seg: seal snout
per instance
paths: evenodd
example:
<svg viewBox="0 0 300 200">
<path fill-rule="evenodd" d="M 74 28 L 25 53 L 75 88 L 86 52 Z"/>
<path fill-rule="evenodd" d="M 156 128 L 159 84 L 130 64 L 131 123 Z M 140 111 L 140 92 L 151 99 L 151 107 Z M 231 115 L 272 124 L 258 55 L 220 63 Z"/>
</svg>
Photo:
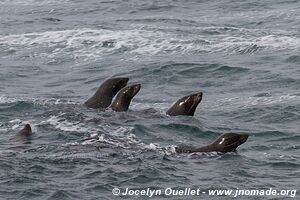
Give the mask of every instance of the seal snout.
<svg viewBox="0 0 300 200">
<path fill-rule="evenodd" d="M 141 88 L 141 84 L 134 84 L 136 85 L 132 85 L 132 86 L 134 90 L 135 95 L 137 93 L 138 93 Z"/>
<path fill-rule="evenodd" d="M 197 107 L 198 105 L 202 100 L 203 93 L 201 92 L 197 92 L 199 93 L 196 93 L 192 95 L 193 99 L 194 103 L 193 101 L 193 106 L 190 107 Z"/>
<path fill-rule="evenodd" d="M 26 124 L 24 128 L 24 130 L 31 132 L 32 132 L 32 130 L 30 124 Z"/>
<path fill-rule="evenodd" d="M 126 86 L 129 80 L 130 79 L 126 77 L 122 77 L 124 78 L 121 78 L 122 82 L 122 88 Z"/>
<path fill-rule="evenodd" d="M 23 129 L 18 132 L 17 135 L 17 136 L 22 138 L 26 138 L 28 139 L 32 134 L 32 130 L 30 125 L 28 124 L 26 124 Z"/>
<path fill-rule="evenodd" d="M 198 92 L 197 95 L 198 97 L 202 97 L 203 93 L 204 92 Z"/>
<path fill-rule="evenodd" d="M 240 134 L 241 140 L 240 139 L 241 143 L 245 143 L 247 140 L 249 136 L 248 134 Z"/>
<path fill-rule="evenodd" d="M 196 97 L 198 101 L 201 101 L 202 100 L 203 92 L 198 92 L 197 94 L 196 92 Z"/>
</svg>

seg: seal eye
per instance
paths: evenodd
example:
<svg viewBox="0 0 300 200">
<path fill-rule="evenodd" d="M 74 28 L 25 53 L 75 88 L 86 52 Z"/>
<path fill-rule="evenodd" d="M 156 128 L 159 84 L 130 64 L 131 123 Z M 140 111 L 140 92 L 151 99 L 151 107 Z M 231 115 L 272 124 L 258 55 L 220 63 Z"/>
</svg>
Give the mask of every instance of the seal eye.
<svg viewBox="0 0 300 200">
<path fill-rule="evenodd" d="M 180 101 L 179 106 L 181 106 L 186 102 L 181 102 Z"/>
</svg>

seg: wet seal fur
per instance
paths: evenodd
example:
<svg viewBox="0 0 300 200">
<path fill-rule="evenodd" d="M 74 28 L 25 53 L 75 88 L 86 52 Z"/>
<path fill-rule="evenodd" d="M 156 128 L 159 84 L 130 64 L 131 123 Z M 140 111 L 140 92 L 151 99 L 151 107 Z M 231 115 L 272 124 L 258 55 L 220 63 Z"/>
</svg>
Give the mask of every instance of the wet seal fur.
<svg viewBox="0 0 300 200">
<path fill-rule="evenodd" d="M 32 134 L 32 129 L 30 125 L 28 124 L 26 124 L 24 128 L 17 133 L 17 137 L 25 139 L 29 139 L 30 137 L 33 133 Z"/>
<path fill-rule="evenodd" d="M 99 87 L 94 95 L 86 101 L 83 105 L 87 107 L 88 108 L 92 108 L 96 109 L 100 108 L 104 109 L 108 107 L 111 104 L 112 100 L 117 93 L 123 88 L 127 85 L 127 83 L 129 80 L 129 78 L 125 77 L 117 77 L 115 78 L 111 78 L 104 81 Z"/>
<path fill-rule="evenodd" d="M 110 107 L 113 110 L 119 112 L 127 111 L 131 101 L 136 94 L 140 91 L 141 85 L 142 84 L 137 84 L 133 85 L 127 86 L 121 89 L 118 93 Z"/>
<path fill-rule="evenodd" d="M 236 150 L 236 148 L 247 141 L 249 135 L 245 134 L 229 133 L 225 133 L 218 138 L 212 144 L 202 147 L 198 147 L 200 148 L 186 146 L 180 147 L 176 147 L 176 149 L 175 149 L 177 153 L 186 153 L 205 152 L 222 152 L 220 153 L 232 152 Z"/>
<path fill-rule="evenodd" d="M 199 92 L 197 93 L 185 96 L 181 98 L 175 103 L 172 106 L 166 113 L 168 115 L 173 116 L 182 115 L 186 115 L 193 116 L 198 105 L 201 102 L 203 94 L 202 92 Z"/>
</svg>

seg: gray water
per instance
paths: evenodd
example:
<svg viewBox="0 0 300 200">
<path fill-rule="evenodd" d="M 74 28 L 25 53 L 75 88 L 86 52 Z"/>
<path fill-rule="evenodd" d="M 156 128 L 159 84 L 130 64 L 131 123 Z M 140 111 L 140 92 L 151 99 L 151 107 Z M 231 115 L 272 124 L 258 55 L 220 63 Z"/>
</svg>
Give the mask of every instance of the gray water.
<svg viewBox="0 0 300 200">
<path fill-rule="evenodd" d="M 261 189 L 292 190 L 299 189 L 300 93 L 300 1 L 268 0 L 183 1 L 169 0 L 165 1 L 63 0 L 0 0 L 0 199 L 150 199 L 145 196 L 113 196 L 112 189 L 116 187 L 123 191 L 127 188 L 133 189 L 198 188 L 206 192 L 210 189 Z M 129 111 L 124 113 L 104 112 L 84 108 L 80 105 L 93 94 L 101 82 L 114 75 L 130 77 L 130 83 L 142 83 L 142 89 L 132 101 Z M 221 134 L 227 132 L 242 132 L 250 135 L 248 141 L 239 147 L 236 152 L 225 154 L 175 154 L 174 147 L 181 144 L 199 146 L 211 143 Z M 193 117 L 186 116 L 170 117 L 165 115 L 166 111 L 178 98 L 201 90 L 204 96 Z M 202 193 L 201 196 L 156 196 L 151 199 L 232 199 L 232 196 L 211 196 Z M 31 123 L 35 134 L 30 141 L 18 141 L 15 135 L 26 123 Z M 279 196 L 241 196 L 237 199 L 290 199 L 291 195 Z"/>
</svg>

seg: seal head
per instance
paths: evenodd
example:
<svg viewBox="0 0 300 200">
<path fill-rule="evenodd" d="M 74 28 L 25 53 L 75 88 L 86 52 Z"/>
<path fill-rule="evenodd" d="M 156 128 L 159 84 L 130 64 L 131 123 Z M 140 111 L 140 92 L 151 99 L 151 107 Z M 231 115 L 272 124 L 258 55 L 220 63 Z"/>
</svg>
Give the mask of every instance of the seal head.
<svg viewBox="0 0 300 200">
<path fill-rule="evenodd" d="M 215 142 L 211 144 L 212 148 L 214 148 L 214 151 L 218 152 L 222 152 L 222 153 L 235 151 L 237 147 L 246 142 L 249 136 L 250 135 L 244 134 L 230 133 L 226 133 L 222 135 L 215 141 Z"/>
<path fill-rule="evenodd" d="M 237 147 L 246 142 L 248 138 L 249 135 L 245 134 L 231 133 L 225 133 L 215 140 L 216 141 L 211 144 L 203 147 L 198 148 L 192 147 L 177 147 L 176 150 L 177 153 L 185 153 L 204 152 L 219 152 L 223 153 L 235 151 Z"/>
<path fill-rule="evenodd" d="M 122 88 L 126 86 L 129 79 L 130 78 L 124 77 L 119 77 L 115 78 L 112 78 L 108 79 L 102 83 L 94 95 L 85 102 L 84 105 L 85 106 L 88 108 L 95 108 L 93 109 L 102 108 L 107 108 L 111 103 L 113 98 Z"/>
<path fill-rule="evenodd" d="M 186 115 L 193 116 L 198 105 L 201 102 L 203 94 L 202 92 L 200 92 L 186 96 L 183 97 L 176 102 L 166 113 L 167 114 L 171 116 L 184 115 Z"/>
<path fill-rule="evenodd" d="M 28 124 L 26 124 L 24 128 L 17 133 L 18 136 L 27 137 L 28 137 L 32 135 L 32 130 L 30 125 Z"/>
<path fill-rule="evenodd" d="M 127 111 L 131 101 L 136 94 L 140 91 L 141 85 L 142 84 L 137 84 L 133 85 L 127 86 L 120 90 L 114 100 L 110 107 L 113 110 L 118 112 Z"/>
</svg>

